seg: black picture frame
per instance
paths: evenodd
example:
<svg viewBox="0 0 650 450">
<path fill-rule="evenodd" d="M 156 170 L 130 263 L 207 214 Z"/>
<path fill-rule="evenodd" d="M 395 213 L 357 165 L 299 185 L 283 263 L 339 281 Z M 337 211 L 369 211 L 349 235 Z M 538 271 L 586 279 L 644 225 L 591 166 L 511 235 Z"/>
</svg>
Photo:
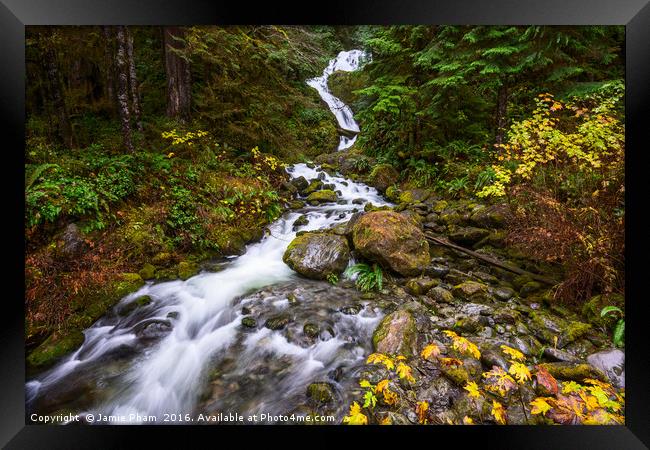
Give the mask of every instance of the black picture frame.
<svg viewBox="0 0 650 450">
<path fill-rule="evenodd" d="M 244 24 L 469 24 L 626 25 L 626 31 L 626 226 L 626 322 L 626 426 L 547 427 L 543 426 L 477 427 L 325 427 L 193 427 L 191 439 L 205 438 L 215 446 L 226 444 L 224 433 L 249 448 L 251 437 L 283 444 L 288 439 L 303 446 L 362 445 L 370 437 L 381 439 L 397 434 L 408 446 L 419 445 L 410 440 L 413 434 L 427 446 L 442 444 L 444 438 L 460 443 L 472 443 L 475 448 L 553 449 L 568 448 L 611 449 L 642 449 L 650 445 L 650 390 L 646 378 L 650 371 L 650 359 L 644 337 L 646 316 L 642 309 L 648 300 L 640 296 L 648 267 L 643 212 L 649 177 L 643 174 L 642 160 L 648 137 L 645 122 L 650 103 L 650 0 L 491 0 L 408 1 L 392 2 L 385 0 L 345 1 L 333 0 L 317 9 L 306 3 L 295 4 L 234 2 L 220 3 L 203 0 L 140 0 L 0 0 L 0 108 L 5 131 L 2 135 L 4 168 L 1 180 L 5 202 L 4 271 L 5 294 L 2 299 L 0 335 L 0 444 L 5 448 L 102 448 L 131 447 L 144 432 L 149 447 L 178 443 L 183 447 L 191 446 L 188 431 L 174 426 L 64 426 L 26 425 L 25 406 L 24 300 L 24 240 L 24 209 L 25 25 L 90 25 L 113 24 L 136 25 Z"/>
</svg>

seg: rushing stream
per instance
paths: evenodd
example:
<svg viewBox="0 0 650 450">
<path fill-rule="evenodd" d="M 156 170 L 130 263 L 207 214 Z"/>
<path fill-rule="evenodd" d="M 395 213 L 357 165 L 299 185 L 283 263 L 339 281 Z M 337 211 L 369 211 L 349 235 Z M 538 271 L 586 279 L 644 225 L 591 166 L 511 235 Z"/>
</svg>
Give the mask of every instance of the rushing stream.
<svg viewBox="0 0 650 450">
<path fill-rule="evenodd" d="M 337 396 L 335 415 L 338 420 L 347 404 L 345 384 L 369 352 L 371 334 L 381 317 L 381 312 L 349 290 L 298 277 L 282 260 L 285 250 L 298 231 L 327 228 L 346 221 L 368 201 L 376 205 L 386 204 L 374 188 L 331 175 L 303 163 L 287 168 L 291 177 L 320 178 L 339 192 L 339 202 L 309 206 L 289 212 L 269 226 L 265 236 L 260 242 L 249 245 L 243 255 L 229 259 L 218 272 L 204 272 L 185 281 L 150 283 L 124 298 L 107 314 L 84 332 L 85 340 L 81 347 L 53 368 L 27 383 L 27 411 L 45 414 L 64 411 L 83 414 L 123 416 L 126 423 L 139 423 L 154 415 L 160 424 L 167 415 L 226 414 L 278 414 L 301 413 L 306 400 L 306 387 L 313 382 L 325 381 L 334 386 Z M 317 90 L 335 115 L 341 128 L 358 132 L 351 110 L 328 91 L 327 78 L 336 70 L 356 70 L 364 54 L 358 50 L 341 53 L 331 61 L 322 76 L 307 82 Z M 290 318 L 285 328 L 273 330 L 265 326 L 265 321 L 283 314 Z M 125 314 L 127 305 L 146 294 L 152 301 Z M 317 324 L 320 331 L 316 337 L 306 337 L 302 327 L 308 322 Z M 356 138 L 342 137 L 338 149 L 350 148 Z M 247 327 L 242 325 L 242 318 L 250 315 L 256 317 L 256 323 Z M 308 225 L 294 226 L 296 219 L 305 213 L 309 220 Z"/>
</svg>

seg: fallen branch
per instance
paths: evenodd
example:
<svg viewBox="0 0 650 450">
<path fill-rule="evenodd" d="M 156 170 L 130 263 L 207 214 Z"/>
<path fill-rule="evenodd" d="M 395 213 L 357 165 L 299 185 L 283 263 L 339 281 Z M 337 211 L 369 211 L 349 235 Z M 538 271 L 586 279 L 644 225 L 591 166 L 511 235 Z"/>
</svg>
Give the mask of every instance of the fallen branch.
<svg viewBox="0 0 650 450">
<path fill-rule="evenodd" d="M 532 273 L 489 257 L 452 243 L 444 239 L 439 238 L 425 232 L 426 239 L 432 243 L 453 249 L 469 255 L 475 258 L 505 270 L 521 275 L 527 275 L 532 279 L 552 286 L 557 284 L 558 281 L 539 275 Z"/>
</svg>

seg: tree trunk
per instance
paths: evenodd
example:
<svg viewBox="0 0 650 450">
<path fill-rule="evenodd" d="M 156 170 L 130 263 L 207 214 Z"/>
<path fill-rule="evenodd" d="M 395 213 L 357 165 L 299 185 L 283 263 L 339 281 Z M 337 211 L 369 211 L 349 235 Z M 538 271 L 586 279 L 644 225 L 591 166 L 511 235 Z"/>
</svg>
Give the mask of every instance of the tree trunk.
<svg viewBox="0 0 650 450">
<path fill-rule="evenodd" d="M 57 119 L 57 133 L 62 143 L 69 148 L 73 148 L 74 144 L 73 133 L 63 92 L 63 88 L 58 65 L 56 59 L 56 55 L 52 46 L 46 43 L 46 48 L 44 53 L 44 57 L 50 95 Z"/>
<path fill-rule="evenodd" d="M 113 115 L 115 108 L 116 97 L 115 94 L 115 82 L 114 75 L 115 71 L 113 54 L 115 54 L 114 45 L 114 39 L 113 37 L 114 33 L 111 27 L 107 26 L 101 26 L 104 39 L 105 76 L 106 78 L 105 82 L 106 86 L 106 96 L 109 100 L 110 110 Z"/>
<path fill-rule="evenodd" d="M 129 83 L 131 98 L 132 109 L 135 122 L 139 131 L 142 131 L 141 114 L 138 84 L 133 53 L 133 36 L 126 28 L 126 33 L 127 37 L 126 41 L 127 45 L 127 54 L 129 73 Z"/>
<path fill-rule="evenodd" d="M 128 90 L 128 71 L 126 35 L 124 26 L 117 26 L 117 41 L 116 63 L 118 83 L 117 94 L 119 115 L 122 123 L 123 138 L 124 144 L 129 152 L 134 152 L 131 134 L 130 116 Z"/>
<path fill-rule="evenodd" d="M 188 62 L 177 54 L 174 50 L 179 50 L 183 48 L 183 43 L 175 38 L 183 38 L 184 32 L 180 27 L 164 27 L 165 65 L 167 80 L 167 114 L 169 117 L 178 118 L 184 121 L 188 119 L 190 114 L 191 90 L 190 67 Z"/>
<path fill-rule="evenodd" d="M 497 94 L 496 119 L 496 144 L 500 145 L 503 144 L 507 123 L 507 113 L 508 91 L 508 86 L 505 78 L 502 82 Z"/>
</svg>

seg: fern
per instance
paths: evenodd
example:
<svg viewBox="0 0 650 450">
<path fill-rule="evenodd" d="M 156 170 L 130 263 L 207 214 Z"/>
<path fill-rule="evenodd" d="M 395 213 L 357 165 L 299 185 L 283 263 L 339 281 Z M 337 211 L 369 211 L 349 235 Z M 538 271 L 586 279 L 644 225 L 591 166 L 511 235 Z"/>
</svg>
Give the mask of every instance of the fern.
<svg viewBox="0 0 650 450">
<path fill-rule="evenodd" d="M 344 275 L 350 278 L 357 274 L 355 282 L 357 288 L 363 292 L 368 292 L 374 290 L 380 291 L 383 286 L 383 274 L 381 268 L 375 263 L 372 267 L 364 263 L 359 263 L 350 267 L 345 271 Z"/>
<path fill-rule="evenodd" d="M 44 163 L 46 164 L 41 164 L 36 166 L 32 171 L 26 182 L 25 186 L 25 190 L 28 190 L 37 180 L 45 171 L 51 168 L 60 167 L 56 164 Z"/>
</svg>

